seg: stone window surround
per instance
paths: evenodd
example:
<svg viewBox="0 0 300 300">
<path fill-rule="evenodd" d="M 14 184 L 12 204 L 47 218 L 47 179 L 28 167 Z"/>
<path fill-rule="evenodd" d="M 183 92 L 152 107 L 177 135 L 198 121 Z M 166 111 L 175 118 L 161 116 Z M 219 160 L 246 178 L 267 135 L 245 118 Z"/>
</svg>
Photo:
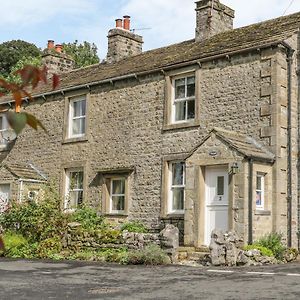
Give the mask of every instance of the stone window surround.
<svg viewBox="0 0 300 300">
<path fill-rule="evenodd" d="M 63 165 L 62 167 L 63 171 L 62 173 L 61 188 L 60 187 L 62 198 L 62 210 L 63 208 L 66 212 L 70 211 L 74 211 L 73 210 L 65 209 L 65 200 L 67 189 L 67 172 L 70 171 L 82 170 L 83 172 L 83 203 L 85 202 L 88 184 L 87 181 L 87 163 L 84 161 L 75 161 Z"/>
<path fill-rule="evenodd" d="M 182 68 L 170 71 L 165 71 L 165 96 L 164 115 L 164 119 L 163 130 L 182 129 L 180 128 L 196 127 L 200 125 L 200 69 L 199 65 L 194 65 Z M 195 118 L 190 120 L 178 122 L 174 123 L 172 120 L 173 116 L 172 117 L 174 91 L 174 87 L 173 85 L 174 79 L 190 76 L 195 74 Z"/>
<path fill-rule="evenodd" d="M 132 170 L 126 169 L 117 169 L 101 173 L 101 179 L 102 201 L 102 213 L 110 217 L 114 216 L 119 217 L 127 217 L 129 212 L 130 202 L 130 190 L 131 176 Z M 113 179 L 119 179 L 124 177 L 125 181 L 125 197 L 124 210 L 120 211 L 112 211 L 111 206 L 112 205 L 111 200 L 111 184 Z"/>
<path fill-rule="evenodd" d="M 253 170 L 253 204 L 254 214 L 256 215 L 267 216 L 271 215 L 272 205 L 272 167 L 273 166 L 256 163 L 254 163 Z M 263 185 L 264 192 L 263 207 L 257 207 L 256 204 L 256 181 L 257 175 L 264 175 Z"/>
<path fill-rule="evenodd" d="M 8 141 L 4 139 L 3 134 L 3 132 L 7 132 L 9 128 L 8 122 L 5 116 L 5 114 L 0 114 L 0 146 L 0 151 L 2 150 L 6 150 Z"/>
<path fill-rule="evenodd" d="M 174 162 L 180 162 L 178 161 L 184 162 L 188 154 L 189 153 L 175 153 L 177 154 L 173 154 L 165 155 L 162 160 L 162 177 L 161 198 L 161 218 L 165 218 L 174 217 L 183 218 L 184 216 L 184 210 L 179 212 L 179 211 L 170 212 L 170 165 Z"/>
<path fill-rule="evenodd" d="M 64 118 L 63 139 L 63 144 L 67 143 L 82 142 L 88 141 L 89 137 L 89 111 L 90 93 L 84 90 L 85 91 L 80 91 L 72 92 L 65 96 L 65 109 Z M 86 104 L 85 125 L 85 134 L 81 136 L 75 137 L 70 137 L 69 130 L 70 132 L 70 104 L 73 99 L 79 97 L 83 97 L 83 95 L 86 99 Z"/>
</svg>

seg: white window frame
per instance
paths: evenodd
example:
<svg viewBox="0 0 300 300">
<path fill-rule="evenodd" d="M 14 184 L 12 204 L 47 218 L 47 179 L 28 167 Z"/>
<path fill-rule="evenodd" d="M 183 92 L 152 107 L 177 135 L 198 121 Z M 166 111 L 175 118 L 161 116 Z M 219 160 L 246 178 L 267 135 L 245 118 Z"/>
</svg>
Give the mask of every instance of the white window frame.
<svg viewBox="0 0 300 300">
<path fill-rule="evenodd" d="M 196 78 L 195 73 L 190 73 L 192 74 L 186 74 L 183 76 L 177 76 L 172 78 L 172 107 L 171 120 L 173 124 L 177 124 L 190 122 L 195 120 L 196 116 Z M 185 81 L 185 97 L 183 98 L 175 99 L 176 92 L 175 89 L 176 89 L 175 82 L 177 80 L 183 79 L 184 77 Z M 186 104 L 185 119 L 176 121 L 175 119 L 176 115 L 176 106 L 175 104 L 180 102 L 186 102 Z M 190 77 L 194 77 L 195 83 L 195 92 L 194 96 L 187 97 L 187 78 L 189 78 Z M 194 101 L 194 106 L 195 104 L 194 111 L 194 118 L 190 118 L 190 119 L 187 118 L 188 112 L 188 102 L 190 101 Z"/>
<path fill-rule="evenodd" d="M 109 198 L 109 212 L 112 214 L 124 214 L 126 209 L 126 201 L 127 201 L 126 197 L 127 192 L 126 194 L 127 186 L 126 188 L 127 182 L 127 178 L 125 177 L 120 176 L 118 177 L 114 177 L 110 178 Z M 123 196 L 124 198 L 124 209 L 122 210 L 113 210 L 113 199 L 112 201 L 113 196 Z M 124 180 L 124 194 L 113 194 L 113 181 L 117 181 L 119 180 Z"/>
<path fill-rule="evenodd" d="M 77 198 L 77 202 L 74 207 L 70 206 L 70 194 L 71 192 L 75 192 L 77 193 L 82 192 L 84 196 L 84 172 L 83 168 L 71 168 L 65 170 L 65 186 L 64 205 L 64 209 L 70 211 L 74 211 L 78 206 L 78 200 Z M 72 172 L 73 173 L 80 173 L 78 172 L 82 172 L 82 188 L 77 188 L 71 189 L 70 184 L 71 184 L 70 180 Z M 82 198 L 82 202 L 84 201 Z"/>
<path fill-rule="evenodd" d="M 259 210 L 264 210 L 265 204 L 265 178 L 266 174 L 264 173 L 257 172 L 256 177 L 255 194 L 255 201 L 256 209 Z M 261 204 L 259 205 L 257 205 L 256 200 L 257 191 L 261 193 Z M 257 189 L 257 181 L 259 177 L 261 181 L 261 189 Z"/>
<path fill-rule="evenodd" d="M 70 98 L 69 103 L 69 109 L 68 128 L 68 137 L 71 138 L 78 138 L 82 137 L 86 135 L 86 117 L 87 99 L 85 95 L 83 96 L 81 96 Z M 73 121 L 78 119 L 84 119 L 85 125 L 85 131 L 82 133 L 77 134 L 73 134 Z M 83 115 L 75 117 L 74 114 L 74 103 L 78 102 L 82 102 L 80 101 L 84 101 L 85 105 L 85 115 Z"/>
<path fill-rule="evenodd" d="M 183 161 L 171 161 L 173 162 L 169 162 L 168 167 L 169 179 L 168 182 L 168 213 L 171 214 L 184 214 L 185 202 L 185 183 L 186 171 L 185 162 Z M 183 183 L 180 185 L 173 185 L 173 181 L 172 183 L 173 177 L 173 164 L 183 163 L 184 164 L 183 173 Z M 176 189 L 182 189 L 184 190 L 183 195 L 183 208 L 182 210 L 176 209 L 173 208 L 173 190 Z"/>
</svg>

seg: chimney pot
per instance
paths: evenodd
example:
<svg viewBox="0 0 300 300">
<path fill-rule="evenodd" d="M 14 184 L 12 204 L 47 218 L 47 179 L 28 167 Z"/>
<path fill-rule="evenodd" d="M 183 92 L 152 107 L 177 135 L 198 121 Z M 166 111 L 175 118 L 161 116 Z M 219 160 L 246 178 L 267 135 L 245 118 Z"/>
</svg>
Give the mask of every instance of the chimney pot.
<svg viewBox="0 0 300 300">
<path fill-rule="evenodd" d="M 122 17 L 124 18 L 123 24 L 123 27 L 124 29 L 129 31 L 130 29 L 130 16 L 126 15 Z"/>
<path fill-rule="evenodd" d="M 54 49 L 55 48 L 54 44 L 54 40 L 48 40 L 47 47 L 49 49 Z"/>
<path fill-rule="evenodd" d="M 55 48 L 56 52 L 61 53 L 62 53 L 63 46 L 61 44 L 57 44 L 56 46 L 55 44 Z"/>
<path fill-rule="evenodd" d="M 115 20 L 116 22 L 116 28 L 123 28 L 123 20 L 120 18 L 119 18 Z"/>
</svg>

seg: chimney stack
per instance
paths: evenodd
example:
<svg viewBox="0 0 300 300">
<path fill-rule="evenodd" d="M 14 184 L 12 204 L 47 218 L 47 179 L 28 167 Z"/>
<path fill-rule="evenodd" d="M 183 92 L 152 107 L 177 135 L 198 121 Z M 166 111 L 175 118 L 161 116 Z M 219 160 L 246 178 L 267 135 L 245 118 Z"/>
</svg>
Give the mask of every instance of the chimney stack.
<svg viewBox="0 0 300 300">
<path fill-rule="evenodd" d="M 42 63 L 46 66 L 48 70 L 48 74 L 49 78 L 54 74 L 59 74 L 70 71 L 75 68 L 74 67 L 74 60 L 68 55 L 64 53 L 63 52 L 63 46 L 60 44 L 55 44 L 53 40 L 48 40 L 47 44 L 47 48 L 43 51 L 42 58 Z"/>
<path fill-rule="evenodd" d="M 107 62 L 116 62 L 127 57 L 133 56 L 142 53 L 142 48 L 143 40 L 142 36 L 136 34 L 130 31 L 130 16 L 125 15 L 123 19 L 116 19 L 116 27 L 108 31 L 108 45 Z"/>
<path fill-rule="evenodd" d="M 224 32 L 228 30 L 232 30 L 233 28 L 234 10 L 223 4 L 218 0 L 201 0 L 196 2 L 196 33 L 195 40 L 199 42 L 203 41 L 219 33 Z"/>
</svg>

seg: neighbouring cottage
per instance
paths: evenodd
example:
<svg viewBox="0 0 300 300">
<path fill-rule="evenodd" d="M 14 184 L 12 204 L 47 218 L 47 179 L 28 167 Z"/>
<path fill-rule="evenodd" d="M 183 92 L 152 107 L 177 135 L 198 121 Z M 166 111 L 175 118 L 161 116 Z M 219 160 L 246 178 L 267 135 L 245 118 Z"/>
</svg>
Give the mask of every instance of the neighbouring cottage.
<svg viewBox="0 0 300 300">
<path fill-rule="evenodd" d="M 61 74 L 61 84 L 58 90 L 52 91 L 50 86 L 45 86 L 36 91 L 32 103 L 24 102 L 23 109 L 37 116 L 49 131 L 48 134 L 27 129 L 17 139 L 13 139 L 4 116 L 0 116 L 1 146 L 0 192 L 3 198 L 23 199 L 32 190 L 22 194 L 21 182 L 37 182 L 53 179 L 59 188 L 64 209 L 72 209 L 82 202 L 88 202 L 104 215 L 116 221 L 139 220 L 156 230 L 171 222 L 179 227 L 185 245 L 200 247 L 209 244 L 211 231 L 215 228 L 235 231 L 248 243 L 271 231 L 281 232 L 288 246 L 299 246 L 299 165 L 299 41 L 300 12 L 295 14 L 233 30 L 234 11 L 217 0 L 196 1 L 196 34 L 195 39 L 142 53 L 143 38 L 130 31 L 130 18 L 116 19 L 116 27 L 108 32 L 108 53 L 106 62 Z M 55 49 L 51 40 L 45 53 L 45 61 L 52 71 L 72 69 L 73 64 L 69 57 L 65 56 L 59 45 Z M 13 108 L 12 100 L 3 99 L 2 104 Z M 17 170 L 26 172 L 27 178 L 15 171 L 18 162 Z"/>
</svg>

